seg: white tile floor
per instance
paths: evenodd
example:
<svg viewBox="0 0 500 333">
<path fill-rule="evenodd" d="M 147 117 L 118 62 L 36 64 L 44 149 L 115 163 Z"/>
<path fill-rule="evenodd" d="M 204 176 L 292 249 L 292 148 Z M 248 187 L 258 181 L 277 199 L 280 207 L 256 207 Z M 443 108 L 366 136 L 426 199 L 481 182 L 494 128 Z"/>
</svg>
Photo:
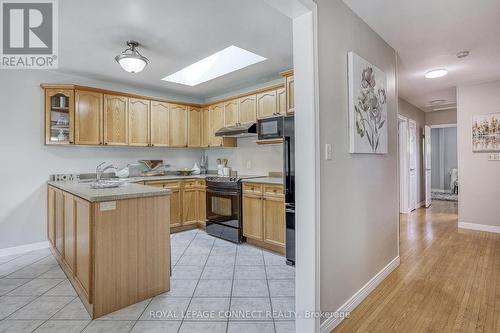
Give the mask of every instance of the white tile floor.
<svg viewBox="0 0 500 333">
<path fill-rule="evenodd" d="M 295 268 L 287 266 L 283 257 L 248 245 L 238 245 L 214 238 L 199 230 L 192 230 L 172 235 L 172 268 L 171 291 L 92 321 L 68 280 L 48 249 L 0 258 L 0 333 L 10 332 L 161 332 L 248 333 L 252 332 L 265 333 L 290 333 L 295 331 L 295 324 L 290 314 L 294 309 L 295 296 L 294 285 Z"/>
</svg>

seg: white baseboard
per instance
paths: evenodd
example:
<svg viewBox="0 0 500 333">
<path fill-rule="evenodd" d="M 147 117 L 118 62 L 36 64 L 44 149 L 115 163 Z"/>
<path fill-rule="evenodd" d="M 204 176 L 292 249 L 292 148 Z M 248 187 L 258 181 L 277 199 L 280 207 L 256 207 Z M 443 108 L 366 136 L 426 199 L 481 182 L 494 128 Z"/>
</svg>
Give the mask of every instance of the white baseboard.
<svg viewBox="0 0 500 333">
<path fill-rule="evenodd" d="M 41 249 L 47 248 L 49 247 L 49 243 L 48 241 L 45 241 L 41 242 L 33 243 L 29 244 L 15 247 L 11 247 L 2 249 L 0 249 L 0 257 L 10 255 L 27 252 L 36 250 Z"/>
<path fill-rule="evenodd" d="M 500 226 L 496 226 L 479 224 L 471 223 L 459 222 L 458 225 L 459 228 L 466 229 L 489 232 L 496 233 L 500 233 Z"/>
<path fill-rule="evenodd" d="M 425 201 L 420 201 L 422 202 L 418 203 L 417 208 L 425 207 Z"/>
<path fill-rule="evenodd" d="M 400 262 L 400 257 L 398 256 L 387 265 L 380 271 L 345 303 L 337 310 L 338 313 L 342 313 L 351 312 L 374 290 L 391 272 L 399 266 Z M 340 316 L 336 318 L 332 316 L 330 317 L 321 324 L 320 333 L 329 333 L 345 319 Z"/>
</svg>

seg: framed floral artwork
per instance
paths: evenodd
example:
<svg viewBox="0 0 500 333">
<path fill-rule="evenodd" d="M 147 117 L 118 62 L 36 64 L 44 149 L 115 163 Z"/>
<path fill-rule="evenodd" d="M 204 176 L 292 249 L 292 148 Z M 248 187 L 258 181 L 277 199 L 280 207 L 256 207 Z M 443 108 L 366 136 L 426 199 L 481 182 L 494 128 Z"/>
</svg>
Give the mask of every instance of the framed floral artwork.
<svg viewBox="0 0 500 333">
<path fill-rule="evenodd" d="M 353 52 L 348 52 L 348 59 L 349 101 L 349 131 L 350 153 L 381 154 L 385 154 L 388 150 L 387 115 L 386 74 L 375 66 Z"/>
<path fill-rule="evenodd" d="M 500 113 L 492 113 L 494 114 L 477 115 L 473 116 L 472 125 L 472 146 L 474 152 L 496 152 L 500 151 Z"/>
</svg>

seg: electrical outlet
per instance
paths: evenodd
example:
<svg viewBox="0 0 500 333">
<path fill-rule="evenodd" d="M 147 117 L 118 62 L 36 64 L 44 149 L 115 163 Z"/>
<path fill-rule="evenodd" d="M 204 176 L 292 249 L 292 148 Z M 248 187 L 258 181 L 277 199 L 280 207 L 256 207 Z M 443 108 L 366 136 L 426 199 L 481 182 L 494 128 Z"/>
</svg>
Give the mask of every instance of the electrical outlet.
<svg viewBox="0 0 500 333">
<path fill-rule="evenodd" d="M 325 160 L 332 160 L 332 145 L 330 144 L 325 144 Z"/>
<path fill-rule="evenodd" d="M 249 169 L 253 168 L 252 167 L 252 164 L 250 160 L 247 160 L 246 164 L 246 168 Z"/>
</svg>

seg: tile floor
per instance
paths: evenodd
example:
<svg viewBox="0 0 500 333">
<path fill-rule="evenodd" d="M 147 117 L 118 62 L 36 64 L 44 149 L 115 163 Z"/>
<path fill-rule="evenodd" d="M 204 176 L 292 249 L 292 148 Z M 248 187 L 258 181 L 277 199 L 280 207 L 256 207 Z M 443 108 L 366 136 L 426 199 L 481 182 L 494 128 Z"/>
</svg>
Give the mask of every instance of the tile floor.
<svg viewBox="0 0 500 333">
<path fill-rule="evenodd" d="M 286 265 L 284 258 L 248 245 L 238 245 L 214 238 L 199 230 L 191 230 L 172 235 L 172 268 L 171 291 L 92 321 L 65 275 L 47 249 L 0 258 L 0 333 L 7 332 L 161 332 L 248 333 L 252 332 L 265 333 L 271 332 L 288 333 L 296 331 L 291 313 L 294 309 L 295 296 L 294 283 L 295 269 Z"/>
</svg>

